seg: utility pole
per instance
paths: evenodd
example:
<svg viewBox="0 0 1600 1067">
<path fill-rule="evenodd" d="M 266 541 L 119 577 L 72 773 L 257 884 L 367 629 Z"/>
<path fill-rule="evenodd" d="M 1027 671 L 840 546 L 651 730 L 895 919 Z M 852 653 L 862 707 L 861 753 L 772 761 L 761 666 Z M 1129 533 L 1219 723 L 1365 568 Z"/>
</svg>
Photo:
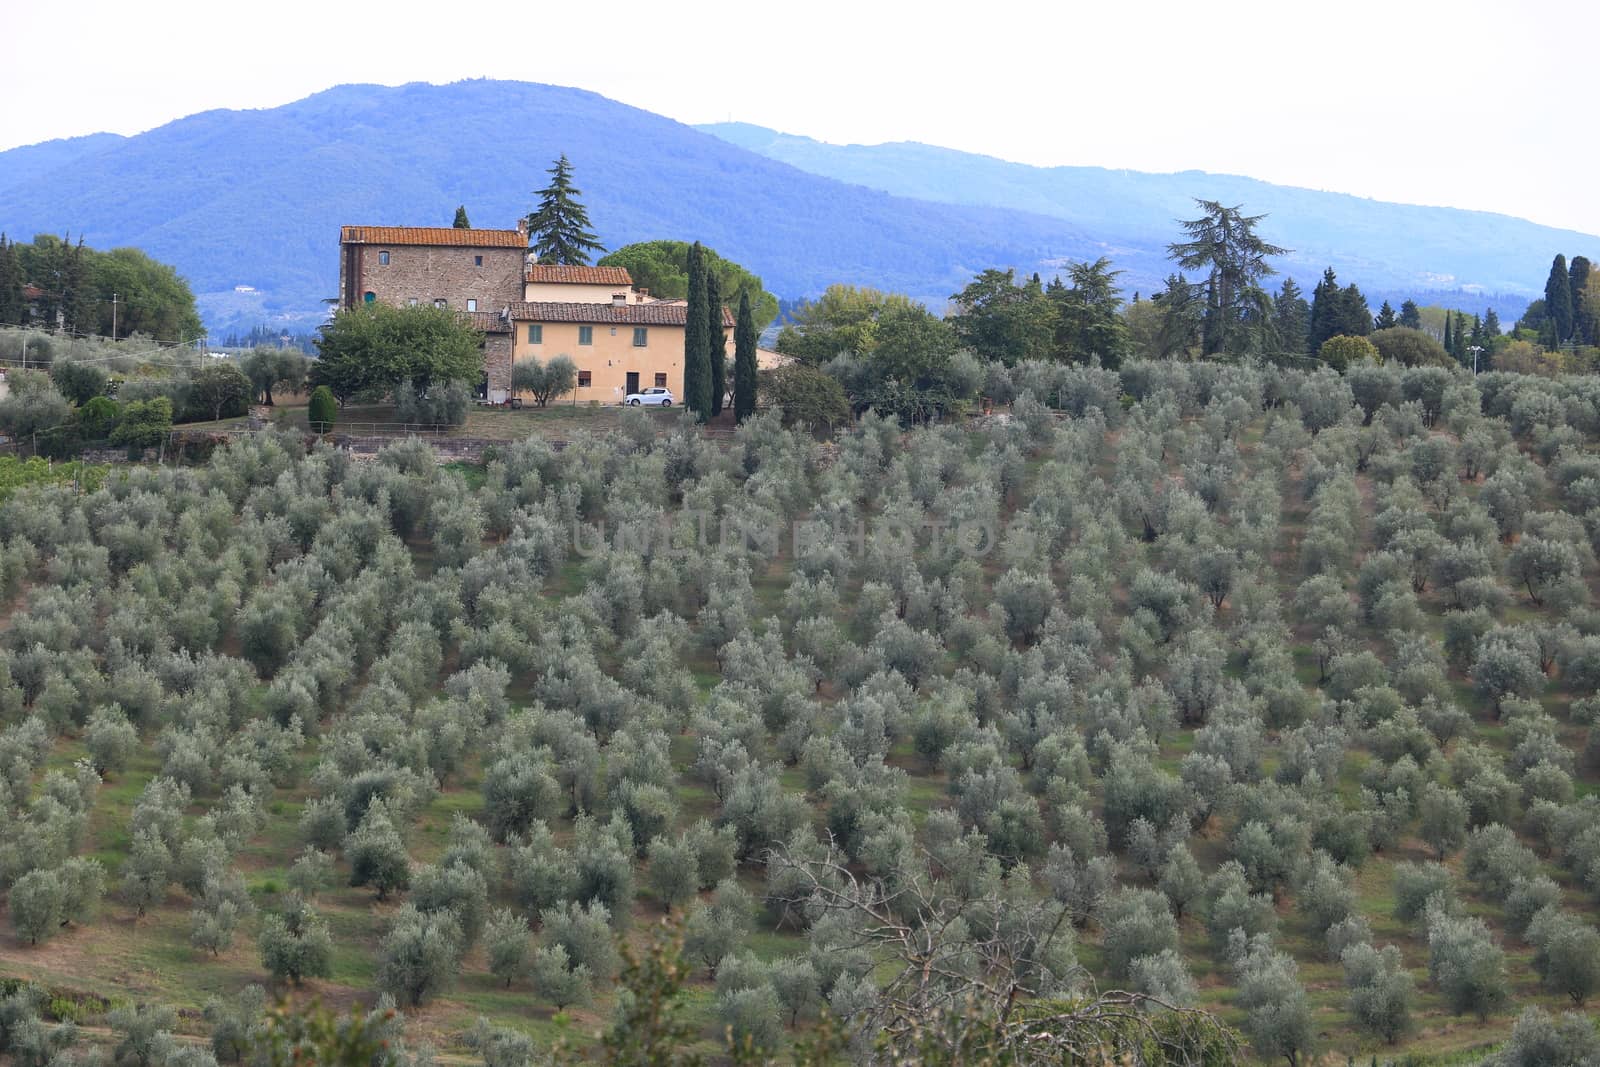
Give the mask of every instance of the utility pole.
<svg viewBox="0 0 1600 1067">
<path fill-rule="evenodd" d="M 1475 375 L 1478 375 L 1478 360 L 1479 354 L 1483 351 L 1483 347 L 1479 345 L 1471 345 L 1468 350 L 1472 352 L 1474 361 L 1473 366 Z"/>
<path fill-rule="evenodd" d="M 117 336 L 117 322 L 118 300 L 118 295 L 115 291 L 112 296 L 113 314 L 113 328 L 111 338 L 114 343 Z"/>
</svg>

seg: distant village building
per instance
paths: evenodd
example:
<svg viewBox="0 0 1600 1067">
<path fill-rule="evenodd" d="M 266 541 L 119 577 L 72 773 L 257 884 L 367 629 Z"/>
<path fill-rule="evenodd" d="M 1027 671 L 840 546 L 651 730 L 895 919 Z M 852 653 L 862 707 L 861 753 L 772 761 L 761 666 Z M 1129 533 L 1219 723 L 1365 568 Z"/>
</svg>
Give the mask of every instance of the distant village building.
<svg viewBox="0 0 1600 1067">
<path fill-rule="evenodd" d="M 619 403 L 629 394 L 653 386 L 666 386 L 682 398 L 686 301 L 655 299 L 622 268 L 541 264 L 529 252 L 526 232 L 520 224 L 515 230 L 354 226 L 341 227 L 340 306 L 347 309 L 374 300 L 396 307 L 424 303 L 455 310 L 485 335 L 485 396 L 496 403 L 507 398 L 514 361 L 569 356 L 578 369 L 577 387 L 565 400 Z M 732 355 L 732 316 L 724 308 L 723 317 Z"/>
</svg>

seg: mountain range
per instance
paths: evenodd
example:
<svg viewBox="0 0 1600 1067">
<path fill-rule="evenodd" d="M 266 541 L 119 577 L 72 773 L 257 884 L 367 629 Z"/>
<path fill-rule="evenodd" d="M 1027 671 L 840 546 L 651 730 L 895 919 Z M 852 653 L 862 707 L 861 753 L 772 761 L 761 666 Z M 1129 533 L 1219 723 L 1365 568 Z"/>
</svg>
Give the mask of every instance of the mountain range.
<svg viewBox="0 0 1600 1067">
<path fill-rule="evenodd" d="M 608 247 L 655 238 L 698 239 L 760 275 L 771 292 L 789 298 L 813 295 L 835 281 L 907 292 L 939 308 L 979 270 L 995 265 L 1048 275 L 1069 260 L 1110 256 L 1126 289 L 1150 292 L 1171 269 L 1164 250 L 1197 197 L 1227 201 L 1270 216 L 1261 228 L 1268 239 L 1296 250 L 1278 264 L 1309 287 L 1327 264 L 1373 294 L 1408 294 L 1474 309 L 1495 301 L 1516 313 L 1541 284 L 1554 253 L 1597 249 L 1600 239 L 1493 214 L 1398 205 L 1206 173 L 1152 174 L 1081 167 L 1037 168 L 920 144 L 837 146 L 744 124 L 695 128 L 581 89 L 481 79 L 444 85 L 343 85 L 274 109 L 202 112 L 132 137 L 98 134 L 0 151 L 0 229 L 22 241 L 39 232 L 69 233 L 100 249 L 132 244 L 177 267 L 193 286 L 209 329 L 315 325 L 336 288 L 338 227 L 343 224 L 448 225 L 459 203 L 477 226 L 508 227 L 529 210 L 555 156 L 568 155 L 595 229 Z"/>
</svg>

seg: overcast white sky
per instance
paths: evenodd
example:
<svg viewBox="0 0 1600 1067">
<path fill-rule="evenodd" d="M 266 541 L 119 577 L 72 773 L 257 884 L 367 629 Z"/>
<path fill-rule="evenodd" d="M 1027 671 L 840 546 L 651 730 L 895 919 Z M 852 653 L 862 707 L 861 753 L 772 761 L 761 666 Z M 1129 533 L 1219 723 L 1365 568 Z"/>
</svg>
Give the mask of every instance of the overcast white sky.
<svg viewBox="0 0 1600 1067">
<path fill-rule="evenodd" d="M 1037 164 L 1086 164 L 1160 171 L 1203 169 L 1399 201 L 1493 210 L 1600 235 L 1600 146 L 1592 65 L 1600 31 L 1597 0 L 1348 0 L 1336 4 L 1281 0 L 977 3 L 808 0 L 804 3 L 499 2 L 447 5 L 361 0 L 56 0 L 52 3 L 0 0 L 6 43 L 0 54 L 0 148 L 102 130 L 131 134 L 204 109 L 273 107 L 342 82 L 433 82 L 483 76 L 576 85 L 689 123 L 738 119 L 840 143 L 915 140 Z"/>
</svg>

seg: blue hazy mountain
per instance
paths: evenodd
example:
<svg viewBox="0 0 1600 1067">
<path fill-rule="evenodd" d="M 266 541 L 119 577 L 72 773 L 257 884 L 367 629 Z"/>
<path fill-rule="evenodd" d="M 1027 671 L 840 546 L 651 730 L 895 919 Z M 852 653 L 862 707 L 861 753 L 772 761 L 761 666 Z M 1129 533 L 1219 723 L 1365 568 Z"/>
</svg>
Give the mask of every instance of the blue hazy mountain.
<svg viewBox="0 0 1600 1067">
<path fill-rule="evenodd" d="M 844 180 L 810 172 L 833 152 L 825 145 L 796 163 L 770 157 L 794 139 L 745 127 L 742 144 L 582 90 L 527 83 L 479 80 L 440 86 L 341 86 L 274 109 L 202 112 L 130 138 L 101 134 L 0 152 L 0 230 L 25 241 L 38 232 L 81 234 L 95 248 L 135 245 L 176 266 L 191 283 L 214 332 L 258 323 L 313 324 L 336 289 L 338 227 L 342 224 L 448 225 L 459 203 L 478 226 L 507 227 L 530 209 L 552 159 L 568 154 L 595 228 L 608 247 L 655 238 L 698 239 L 761 275 L 771 290 L 785 297 L 811 296 L 835 281 L 906 291 L 938 307 L 979 270 L 996 265 L 1049 274 L 1067 260 L 1111 256 L 1128 288 L 1149 291 L 1170 269 L 1163 250 L 1194 196 L 1221 196 L 1273 214 L 1267 235 L 1299 250 L 1288 266 L 1309 281 L 1330 261 L 1342 276 L 1375 291 L 1473 287 L 1525 294 L 1541 283 L 1553 252 L 1582 250 L 1584 239 L 1502 217 L 1380 204 L 1232 179 L 1241 195 L 1219 194 L 1216 176 L 1100 173 L 1099 183 L 1065 195 L 1026 168 L 920 146 L 885 146 L 921 159 L 899 178 L 922 184 L 898 193 L 878 162 Z M 1297 244 L 1297 233 L 1322 232 L 1323 243 Z M 871 159 L 875 149 L 840 153 Z"/>
<path fill-rule="evenodd" d="M 1033 269 L 1051 261 L 1102 253 L 1101 243 L 1063 220 L 1013 211 L 916 201 L 811 175 L 673 121 L 581 90 L 515 82 L 473 81 L 443 86 L 341 86 L 288 105 L 266 110 L 204 112 L 130 138 L 42 145 L 0 153 L 0 228 L 23 240 L 40 231 L 81 233 L 95 247 L 134 245 L 175 266 L 191 281 L 213 330 L 280 315 L 315 321 L 336 289 L 338 227 L 342 224 L 449 225 L 457 204 L 464 204 L 475 226 L 508 227 L 529 210 L 555 156 L 568 154 L 596 231 L 608 247 L 655 238 L 698 239 L 763 276 L 770 290 L 788 296 L 812 295 L 834 281 L 878 285 L 941 301 L 983 267 L 1003 262 Z M 241 284 L 259 290 L 247 298 L 233 292 Z"/>
<path fill-rule="evenodd" d="M 740 122 L 698 127 L 740 146 L 813 173 L 901 195 L 946 203 L 1010 208 L 1059 218 L 1099 237 L 1111 247 L 1158 248 L 1175 238 L 1173 219 L 1194 217 L 1196 197 L 1244 206 L 1253 214 L 1268 214 L 1262 228 L 1273 242 L 1294 250 L 1276 264 L 1302 281 L 1315 280 L 1329 264 L 1342 278 L 1373 292 L 1460 291 L 1504 294 L 1525 300 L 1540 293 L 1554 253 L 1600 249 L 1600 237 L 1543 226 L 1501 214 L 1384 202 L 1342 194 L 1272 184 L 1247 177 L 1194 171 L 1166 174 L 1078 166 L 1038 167 L 912 142 L 871 145 L 835 145 Z"/>
</svg>

